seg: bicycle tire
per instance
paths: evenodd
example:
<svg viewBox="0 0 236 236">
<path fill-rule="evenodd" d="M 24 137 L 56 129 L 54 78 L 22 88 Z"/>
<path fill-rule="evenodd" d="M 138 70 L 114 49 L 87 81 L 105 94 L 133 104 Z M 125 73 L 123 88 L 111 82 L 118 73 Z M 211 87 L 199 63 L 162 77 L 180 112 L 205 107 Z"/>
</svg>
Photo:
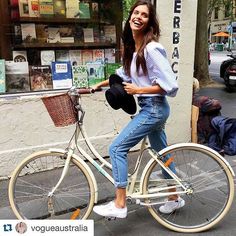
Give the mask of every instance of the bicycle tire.
<svg viewBox="0 0 236 236">
<path fill-rule="evenodd" d="M 193 233 L 205 231 L 216 225 L 228 212 L 233 201 L 234 193 L 234 182 L 232 173 L 229 167 L 216 152 L 205 146 L 197 144 L 183 144 L 179 145 L 174 145 L 166 149 L 160 156 L 164 157 L 169 154 L 173 158 L 175 164 L 176 174 L 186 186 L 190 186 L 193 190 L 193 194 L 184 194 L 180 196 L 185 200 L 185 206 L 169 214 L 164 214 L 159 211 L 160 204 L 148 206 L 148 209 L 153 217 L 161 224 L 165 227 L 176 232 L 187 233 Z M 149 190 L 153 187 L 153 179 L 162 176 L 162 170 L 155 160 L 153 161 L 144 174 L 144 179 L 142 187 L 143 194 L 147 194 Z M 157 199 L 146 199 L 146 203 L 152 203 L 152 201 L 157 201 Z M 175 190 L 180 190 L 180 187 Z"/>
<path fill-rule="evenodd" d="M 61 175 L 65 161 L 65 152 L 45 150 L 47 151 L 43 151 L 37 152 L 24 159 L 15 170 L 12 175 L 9 184 L 9 199 L 11 207 L 17 218 L 22 219 L 71 219 L 71 217 L 78 219 L 86 219 L 90 215 L 95 199 L 95 189 L 93 181 L 84 165 L 83 160 L 77 160 L 73 154 L 69 168 L 69 170 L 58 188 L 54 193 L 52 198 L 49 200 L 48 194 L 57 183 Z"/>
</svg>

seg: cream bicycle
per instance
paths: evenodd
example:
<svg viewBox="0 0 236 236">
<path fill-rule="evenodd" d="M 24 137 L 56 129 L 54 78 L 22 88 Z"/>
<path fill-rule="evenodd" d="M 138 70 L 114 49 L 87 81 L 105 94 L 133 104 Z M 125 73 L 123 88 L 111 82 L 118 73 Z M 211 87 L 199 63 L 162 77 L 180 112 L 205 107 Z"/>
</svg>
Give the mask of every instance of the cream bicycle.
<svg viewBox="0 0 236 236">
<path fill-rule="evenodd" d="M 205 146 L 192 143 L 183 143 L 171 145 L 157 153 L 146 144 L 146 138 L 141 143 L 141 149 L 136 162 L 135 168 L 129 176 L 127 191 L 127 199 L 140 205 L 146 206 L 152 215 L 160 224 L 174 231 L 190 233 L 204 231 L 216 225 L 228 212 L 233 201 L 234 193 L 234 172 L 225 159 L 215 151 Z M 71 93 L 42 98 L 56 126 L 71 124 L 76 122 L 76 129 L 66 150 L 51 149 L 34 153 L 24 159 L 12 173 L 9 185 L 9 198 L 11 206 L 17 218 L 22 219 L 88 219 L 94 205 L 98 200 L 98 186 L 94 172 L 98 171 L 113 184 L 114 180 L 111 175 L 112 165 L 96 151 L 89 139 L 83 124 L 84 112 L 81 106 L 81 94 L 90 92 L 89 90 L 70 90 Z M 172 193 L 173 188 L 185 201 L 185 206 L 169 214 L 163 214 L 157 209 Z M 77 144 L 80 133 L 93 156 Z M 148 154 L 151 158 L 141 172 L 143 157 Z M 168 167 L 171 162 L 175 164 L 176 173 L 172 172 Z M 165 179 L 162 175 L 163 170 L 169 174 L 169 179 Z M 167 162 L 162 161 L 166 155 L 170 156 Z M 57 107 L 63 104 L 66 106 L 61 110 Z M 62 112 L 70 106 L 70 111 Z M 77 148 L 79 155 L 75 154 Z"/>
</svg>

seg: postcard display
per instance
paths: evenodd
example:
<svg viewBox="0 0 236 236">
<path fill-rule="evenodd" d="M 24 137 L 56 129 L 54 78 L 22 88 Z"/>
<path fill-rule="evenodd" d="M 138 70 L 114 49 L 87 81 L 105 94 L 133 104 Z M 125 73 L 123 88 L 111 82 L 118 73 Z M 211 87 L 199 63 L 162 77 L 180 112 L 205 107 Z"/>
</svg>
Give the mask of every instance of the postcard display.
<svg viewBox="0 0 236 236">
<path fill-rule="evenodd" d="M 120 63 L 120 44 L 122 21 L 122 0 L 112 1 L 106 0 L 9 0 L 9 6 L 11 13 L 9 17 L 9 24 L 11 23 L 12 34 L 11 45 L 11 58 L 5 58 L 0 54 L 0 93 L 12 93 L 64 89 L 74 86 L 84 88 L 89 87 L 105 79 L 119 67 Z"/>
</svg>

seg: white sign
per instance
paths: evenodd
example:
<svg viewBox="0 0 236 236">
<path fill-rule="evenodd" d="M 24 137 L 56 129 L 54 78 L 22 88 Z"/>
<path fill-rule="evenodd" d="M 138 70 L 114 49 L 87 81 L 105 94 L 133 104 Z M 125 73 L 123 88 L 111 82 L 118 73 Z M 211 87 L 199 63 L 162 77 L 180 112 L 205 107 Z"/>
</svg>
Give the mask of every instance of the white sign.
<svg viewBox="0 0 236 236">
<path fill-rule="evenodd" d="M 171 65 L 172 69 L 176 76 L 176 79 L 178 79 L 179 65 L 179 46 L 180 40 L 181 34 L 180 36 L 181 24 L 181 14 L 182 4 L 180 0 L 176 0 L 174 1 L 173 16 L 173 40 L 172 59 L 172 63 Z"/>
<path fill-rule="evenodd" d="M 198 0 L 157 0 L 157 7 L 156 7 L 160 24 L 161 33 L 160 42 L 166 50 L 173 71 L 178 80 L 179 90 L 175 98 L 168 99 L 171 107 L 171 115 L 169 116 L 166 128 L 168 140 L 169 143 L 184 142 L 191 140 L 191 128 L 190 124 L 191 116 L 192 94 L 194 65 L 195 41 L 196 31 L 197 7 Z"/>
</svg>

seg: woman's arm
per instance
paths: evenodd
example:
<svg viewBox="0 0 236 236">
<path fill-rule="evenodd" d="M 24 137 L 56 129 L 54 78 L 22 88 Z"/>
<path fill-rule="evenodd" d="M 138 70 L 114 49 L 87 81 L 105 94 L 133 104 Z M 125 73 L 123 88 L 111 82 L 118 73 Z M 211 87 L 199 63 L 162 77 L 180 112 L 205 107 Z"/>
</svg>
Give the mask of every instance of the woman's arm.
<svg viewBox="0 0 236 236">
<path fill-rule="evenodd" d="M 99 83 L 94 85 L 93 87 L 92 85 L 92 89 L 97 90 L 102 89 L 100 88 L 109 86 L 109 80 L 107 80 L 109 79 L 105 80 L 101 82 L 99 82 Z"/>
<path fill-rule="evenodd" d="M 175 74 L 173 72 L 167 57 L 165 50 L 161 44 L 154 42 L 152 42 L 147 45 L 146 50 L 147 48 L 147 53 L 145 58 L 148 71 L 148 75 L 152 83 L 152 85 L 157 85 L 161 87 L 166 93 L 167 96 L 171 96 L 172 97 L 176 96 L 176 94 L 178 90 L 178 85 Z"/>
<path fill-rule="evenodd" d="M 161 94 L 163 95 L 167 93 L 158 85 L 156 85 L 145 87 L 139 87 L 133 84 L 129 83 L 123 82 L 124 86 L 124 88 L 128 94 L 133 94 L 131 95 L 138 94 Z"/>
</svg>

